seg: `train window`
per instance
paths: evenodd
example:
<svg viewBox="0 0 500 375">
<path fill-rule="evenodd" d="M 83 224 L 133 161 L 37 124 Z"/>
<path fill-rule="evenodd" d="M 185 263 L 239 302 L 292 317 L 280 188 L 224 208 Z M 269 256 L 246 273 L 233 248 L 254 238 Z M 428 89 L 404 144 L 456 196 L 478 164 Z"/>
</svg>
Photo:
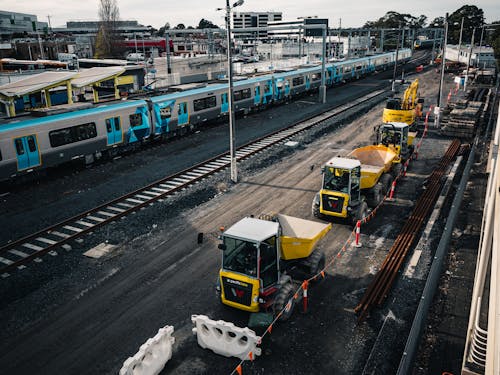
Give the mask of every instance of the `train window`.
<svg viewBox="0 0 500 375">
<path fill-rule="evenodd" d="M 109 133 L 113 132 L 112 131 L 111 119 L 106 119 L 105 121 L 108 134 Z"/>
<path fill-rule="evenodd" d="M 22 141 L 22 139 L 16 139 L 15 142 L 16 151 L 17 155 L 23 155 L 24 153 L 24 147 Z"/>
<path fill-rule="evenodd" d="M 193 109 L 196 113 L 196 111 L 200 111 L 204 109 L 205 109 L 205 100 L 203 99 L 193 100 Z"/>
<path fill-rule="evenodd" d="M 239 90 L 234 92 L 234 99 L 235 101 L 239 101 L 245 99 L 251 98 L 251 89 L 249 88 L 241 90 Z"/>
<path fill-rule="evenodd" d="M 187 113 L 187 103 L 185 102 L 181 103 L 179 103 L 178 112 L 179 115 L 182 115 Z"/>
<path fill-rule="evenodd" d="M 200 111 L 209 108 L 216 107 L 216 97 L 214 96 L 210 96 L 210 97 L 199 99 L 193 101 L 193 110 L 196 111 Z"/>
<path fill-rule="evenodd" d="M 143 121 L 142 116 L 140 113 L 135 113 L 137 114 L 132 114 L 129 116 L 130 122 L 130 126 L 133 127 L 143 125 Z M 119 130 L 118 128 L 117 130 Z"/>
<path fill-rule="evenodd" d="M 304 77 L 300 76 L 301 77 L 297 77 L 293 78 L 292 82 L 293 86 L 298 86 L 304 84 Z"/>
<path fill-rule="evenodd" d="M 312 73 L 311 79 L 312 81 L 316 81 L 321 79 L 321 74 L 317 73 L 313 74 Z"/>
<path fill-rule="evenodd" d="M 51 147 L 57 147 L 68 144 L 93 138 L 97 137 L 97 131 L 95 123 L 93 122 L 62 129 L 60 129 L 49 132 L 49 138 Z M 106 125 L 109 131 L 111 131 L 111 124 L 109 120 L 109 128 L 108 125 L 108 120 L 106 120 Z"/>
<path fill-rule="evenodd" d="M 121 129 L 120 124 L 120 117 L 115 117 L 115 130 L 118 131 Z"/>
<path fill-rule="evenodd" d="M 160 109 L 160 115 L 161 119 L 169 119 L 171 116 L 171 109 L 169 106 Z"/>
<path fill-rule="evenodd" d="M 36 145 L 35 141 L 34 136 L 30 136 L 27 138 L 28 148 L 30 152 L 32 152 L 36 151 Z"/>
<path fill-rule="evenodd" d="M 2 154 L 0 149 L 0 161 L 2 161 Z"/>
</svg>

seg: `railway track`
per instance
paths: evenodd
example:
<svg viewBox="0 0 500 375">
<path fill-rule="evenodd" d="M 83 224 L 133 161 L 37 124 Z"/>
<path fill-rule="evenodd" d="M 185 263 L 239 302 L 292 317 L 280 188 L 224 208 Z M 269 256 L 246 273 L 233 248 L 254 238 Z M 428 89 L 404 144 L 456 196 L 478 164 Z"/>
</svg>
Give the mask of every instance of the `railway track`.
<svg viewBox="0 0 500 375">
<path fill-rule="evenodd" d="M 355 308 L 355 312 L 359 314 L 358 318 L 358 322 L 363 321 L 374 307 L 379 306 L 384 302 L 404 261 L 407 254 L 414 244 L 421 227 L 425 222 L 432 209 L 441 189 L 442 183 L 442 178 L 446 171 L 448 166 L 454 159 L 458 153 L 461 145 L 460 140 L 454 140 L 427 181 L 427 187 L 416 203 L 413 211 L 388 253 L 379 271 L 363 296 L 359 303 Z"/>
<path fill-rule="evenodd" d="M 0 249 L 0 276 L 7 277 L 13 270 L 26 268 L 26 264 L 32 261 L 39 262 L 44 254 L 57 255 L 56 250 L 62 247 L 69 247 L 69 243 L 109 223 L 150 205 L 157 201 L 173 195 L 211 176 L 224 170 L 230 166 L 230 154 L 226 152 L 182 171 L 169 176 L 94 208 L 32 234 L 4 245 Z M 318 115 L 313 116 L 292 125 L 284 129 L 279 130 L 239 147 L 236 151 L 236 161 L 242 161 L 277 144 L 285 142 L 291 138 L 313 127 L 323 124 L 335 117 L 359 106 L 366 101 L 386 94 L 386 90 L 378 90 Z"/>
</svg>

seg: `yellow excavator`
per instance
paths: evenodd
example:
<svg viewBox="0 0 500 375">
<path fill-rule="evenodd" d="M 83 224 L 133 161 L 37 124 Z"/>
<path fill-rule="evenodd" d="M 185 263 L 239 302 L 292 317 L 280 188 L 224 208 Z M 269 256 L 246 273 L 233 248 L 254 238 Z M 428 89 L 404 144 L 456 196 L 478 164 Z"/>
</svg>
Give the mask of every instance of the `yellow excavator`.
<svg viewBox="0 0 500 375">
<path fill-rule="evenodd" d="M 274 217 L 265 217 L 261 218 L 245 217 L 220 234 L 221 243 L 217 246 L 222 250 L 222 261 L 216 289 L 223 304 L 242 310 L 255 313 L 262 312 L 277 314 L 281 311 L 280 320 L 287 320 L 292 313 L 296 301 L 294 297 L 295 291 L 302 281 L 315 275 L 325 267 L 325 254 L 314 246 L 331 228 L 333 224 L 326 224 L 280 214 Z"/>
<path fill-rule="evenodd" d="M 419 83 L 417 78 L 407 87 L 403 95 L 403 98 L 391 98 L 387 101 L 386 106 L 383 111 L 383 117 L 382 119 L 383 123 L 398 122 L 407 124 L 412 128 L 416 123 L 416 119 L 422 116 L 422 109 L 424 101 L 423 99 L 418 97 L 418 91 Z"/>
</svg>

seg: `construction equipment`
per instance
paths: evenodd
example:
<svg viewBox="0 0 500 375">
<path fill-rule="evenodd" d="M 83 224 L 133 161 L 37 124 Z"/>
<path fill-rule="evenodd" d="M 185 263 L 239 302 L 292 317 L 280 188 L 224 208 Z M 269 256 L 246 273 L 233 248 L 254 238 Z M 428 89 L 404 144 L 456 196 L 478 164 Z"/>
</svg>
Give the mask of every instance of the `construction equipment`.
<svg viewBox="0 0 500 375">
<path fill-rule="evenodd" d="M 312 208 L 313 215 L 320 218 L 329 217 L 336 217 L 350 219 L 352 223 L 362 219 L 368 214 L 368 207 L 374 207 L 379 204 L 390 187 L 399 170 L 395 167 L 402 164 L 393 162 L 398 156 L 391 148 L 381 145 L 373 145 L 359 148 L 354 150 L 346 157 L 335 157 L 329 160 L 322 169 L 323 175 L 322 189 L 317 193 L 313 201 Z"/>
<path fill-rule="evenodd" d="M 393 162 L 396 163 L 403 163 L 413 154 L 414 148 L 413 142 L 417 135 L 417 131 L 409 131 L 409 126 L 407 123 L 397 122 L 389 122 L 375 127 L 377 137 L 376 144 L 382 145 L 391 148 L 397 155 Z M 400 168 L 400 166 L 393 166 L 396 168 Z"/>
<path fill-rule="evenodd" d="M 220 237 L 223 242 L 218 245 L 223 252 L 217 287 L 222 303 L 235 308 L 251 312 L 266 311 L 271 311 L 276 314 L 284 310 L 279 319 L 286 320 L 291 316 L 295 302 L 294 293 L 298 286 L 294 281 L 308 279 L 321 271 L 325 264 L 325 256 L 319 249 L 315 249 L 316 244 L 331 229 L 331 225 L 297 218 L 280 214 L 270 220 L 247 217 L 242 219 L 223 232 Z"/>
<path fill-rule="evenodd" d="M 418 85 L 419 87 L 418 79 L 415 79 L 407 88 L 405 91 L 402 99 L 398 98 L 391 98 L 387 101 L 386 106 L 383 111 L 383 117 L 382 119 L 383 123 L 396 122 L 402 122 L 412 126 L 416 123 L 416 118 L 422 116 L 422 108 L 424 100 L 418 97 Z"/>
</svg>

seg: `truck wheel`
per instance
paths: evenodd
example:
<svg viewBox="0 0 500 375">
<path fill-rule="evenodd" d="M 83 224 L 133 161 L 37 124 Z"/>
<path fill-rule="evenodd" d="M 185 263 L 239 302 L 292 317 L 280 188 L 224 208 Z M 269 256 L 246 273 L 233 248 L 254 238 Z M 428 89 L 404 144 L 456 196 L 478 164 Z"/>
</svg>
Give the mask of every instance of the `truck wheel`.
<svg viewBox="0 0 500 375">
<path fill-rule="evenodd" d="M 395 179 L 399 176 L 402 170 L 402 167 L 401 163 L 396 163 L 398 164 L 394 164 L 392 169 L 391 173 Z"/>
<path fill-rule="evenodd" d="M 383 195 L 382 191 L 383 189 L 382 185 L 379 181 L 376 185 L 371 188 L 369 193 L 367 197 L 367 202 L 368 206 L 372 207 L 376 207 L 382 200 L 383 199 Z"/>
<path fill-rule="evenodd" d="M 283 285 L 277 294 L 273 305 L 274 315 L 276 316 L 282 311 L 279 319 L 282 321 L 288 320 L 291 316 L 293 312 L 295 304 L 294 293 L 293 287 L 291 283 L 286 283 L 288 284 Z M 290 305 L 287 307 L 287 305 L 290 301 Z"/>
<path fill-rule="evenodd" d="M 382 194 L 385 196 L 389 190 L 390 190 L 393 179 L 392 175 L 390 174 L 384 174 L 381 179 L 380 182 L 382 185 Z"/>
<path fill-rule="evenodd" d="M 358 220 L 362 220 L 366 217 L 368 216 L 368 207 L 367 203 L 363 201 L 364 202 L 360 203 L 356 211 L 356 213 L 352 218 L 352 224 L 355 225 L 356 225 Z"/>
<path fill-rule="evenodd" d="M 309 273 L 308 277 L 312 277 L 318 274 L 324 268 L 325 264 L 325 256 L 323 252 L 319 250 L 315 250 L 311 255 L 309 259 Z"/>
</svg>

